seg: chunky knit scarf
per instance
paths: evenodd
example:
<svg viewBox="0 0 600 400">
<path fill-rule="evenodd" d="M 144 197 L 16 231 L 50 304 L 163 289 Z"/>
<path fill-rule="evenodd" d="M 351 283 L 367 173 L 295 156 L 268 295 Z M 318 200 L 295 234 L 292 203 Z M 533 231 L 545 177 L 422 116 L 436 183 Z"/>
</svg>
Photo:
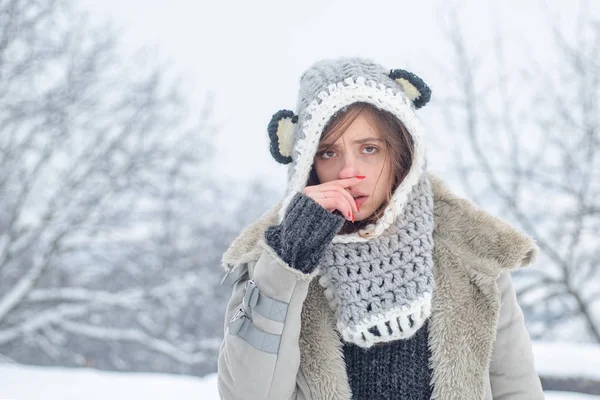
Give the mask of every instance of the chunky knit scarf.
<svg viewBox="0 0 600 400">
<path fill-rule="evenodd" d="M 319 266 L 319 284 L 325 288 L 325 294 L 337 320 L 337 329 L 345 341 L 367 348 L 377 343 L 409 338 L 418 331 L 430 315 L 431 301 L 434 286 L 433 273 L 433 196 L 426 174 L 422 174 L 418 182 L 410 193 L 402 212 L 384 233 L 365 242 L 333 243 L 327 249 Z"/>
</svg>

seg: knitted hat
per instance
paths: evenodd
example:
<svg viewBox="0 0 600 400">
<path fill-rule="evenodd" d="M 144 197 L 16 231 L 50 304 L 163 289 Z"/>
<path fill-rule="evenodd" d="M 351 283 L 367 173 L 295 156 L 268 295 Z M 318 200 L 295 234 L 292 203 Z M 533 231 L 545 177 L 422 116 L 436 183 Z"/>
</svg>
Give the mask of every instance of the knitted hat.
<svg viewBox="0 0 600 400">
<path fill-rule="evenodd" d="M 405 70 L 396 69 L 388 71 L 371 60 L 354 57 L 321 60 L 312 65 L 301 77 L 296 111 L 281 110 L 274 114 L 268 128 L 271 141 L 271 153 L 280 163 L 289 164 L 287 191 L 278 215 L 281 224 L 293 197 L 306 186 L 323 130 L 335 112 L 355 102 L 365 102 L 394 115 L 402 122 L 412 137 L 414 145 L 413 163 L 403 181 L 394 189 L 391 200 L 378 220 L 353 234 L 336 234 L 319 265 L 319 281 L 337 320 L 336 326 L 343 339 L 363 347 L 370 347 L 378 343 L 410 338 L 422 327 L 430 314 L 431 299 L 435 283 L 433 279 L 433 198 L 430 185 L 425 173 L 426 165 L 422 127 L 414 111 L 429 102 L 431 92 L 427 85 L 417 76 Z"/>
<path fill-rule="evenodd" d="M 414 111 L 426 104 L 430 100 L 431 91 L 421 78 L 410 72 L 400 69 L 387 70 L 371 60 L 358 57 L 343 57 L 341 58 L 320 60 L 308 68 L 301 77 L 298 99 L 295 111 L 282 109 L 274 114 L 268 126 L 271 153 L 278 162 L 288 165 L 288 183 L 281 209 L 278 222 L 282 222 L 289 204 L 295 193 L 303 190 L 307 183 L 322 132 L 329 120 L 338 110 L 355 102 L 366 102 L 391 113 L 400 119 L 412 137 L 414 144 L 414 153 L 413 164 L 404 180 L 394 191 L 392 199 L 378 220 L 355 233 L 338 235 L 333 239 L 333 243 L 365 242 L 382 234 L 402 212 L 406 204 L 408 196 L 424 173 L 425 161 L 425 145 L 423 139 L 422 127 Z"/>
</svg>

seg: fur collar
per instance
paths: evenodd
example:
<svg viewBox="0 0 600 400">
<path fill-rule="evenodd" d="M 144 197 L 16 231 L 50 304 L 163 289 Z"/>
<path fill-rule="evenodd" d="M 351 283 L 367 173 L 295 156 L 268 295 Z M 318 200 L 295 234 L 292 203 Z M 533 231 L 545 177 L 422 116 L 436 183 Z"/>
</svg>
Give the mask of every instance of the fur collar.
<svg viewBox="0 0 600 400">
<path fill-rule="evenodd" d="M 500 294 L 495 280 L 501 273 L 531 264 L 535 259 L 538 249 L 533 239 L 502 220 L 458 197 L 436 176 L 429 174 L 434 197 L 434 271 L 435 289 L 433 294 L 429 338 L 434 389 L 432 399 L 445 400 L 461 399 L 466 400 L 484 399 L 486 378 L 493 349 L 500 304 Z M 328 306 L 322 288 L 313 280 L 303 307 L 300 341 L 301 359 L 301 372 L 309 385 L 314 399 L 349 400 L 351 396 L 341 350 L 342 344 L 335 330 L 335 318 Z M 267 227 L 277 223 L 277 213 L 283 202 L 279 202 L 243 231 L 233 242 L 222 258 L 222 265 L 226 269 L 238 264 L 258 260 L 262 250 L 258 243 Z M 474 329 L 465 329 L 466 325 Z"/>
</svg>

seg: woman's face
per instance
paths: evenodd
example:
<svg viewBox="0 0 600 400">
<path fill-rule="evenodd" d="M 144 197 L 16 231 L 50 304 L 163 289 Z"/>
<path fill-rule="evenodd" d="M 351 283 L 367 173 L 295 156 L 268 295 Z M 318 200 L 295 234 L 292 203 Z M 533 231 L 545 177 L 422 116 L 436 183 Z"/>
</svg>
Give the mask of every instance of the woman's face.
<svg viewBox="0 0 600 400">
<path fill-rule="evenodd" d="M 351 194 L 362 194 L 368 196 L 363 204 L 357 203 L 361 212 L 355 214 L 355 220 L 361 220 L 370 216 L 385 202 L 392 183 L 392 171 L 389 159 L 386 155 L 386 146 L 383 138 L 369 118 L 361 112 L 330 149 L 324 150 L 331 143 L 327 141 L 321 142 L 313 163 L 320 183 L 362 175 L 367 176 L 359 184 L 346 188 Z"/>
</svg>

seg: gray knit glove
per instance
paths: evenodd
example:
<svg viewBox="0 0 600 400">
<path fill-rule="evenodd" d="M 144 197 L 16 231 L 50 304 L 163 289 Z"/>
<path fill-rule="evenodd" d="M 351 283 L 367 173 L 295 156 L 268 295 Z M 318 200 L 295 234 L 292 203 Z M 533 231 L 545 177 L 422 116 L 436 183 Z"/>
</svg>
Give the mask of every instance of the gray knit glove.
<svg viewBox="0 0 600 400">
<path fill-rule="evenodd" d="M 304 273 L 310 274 L 319 264 L 324 252 L 343 225 L 345 220 L 343 216 L 334 214 L 328 211 L 313 199 L 299 191 L 292 199 L 281 224 L 268 227 L 265 233 L 265 240 L 288 265 Z"/>
</svg>

